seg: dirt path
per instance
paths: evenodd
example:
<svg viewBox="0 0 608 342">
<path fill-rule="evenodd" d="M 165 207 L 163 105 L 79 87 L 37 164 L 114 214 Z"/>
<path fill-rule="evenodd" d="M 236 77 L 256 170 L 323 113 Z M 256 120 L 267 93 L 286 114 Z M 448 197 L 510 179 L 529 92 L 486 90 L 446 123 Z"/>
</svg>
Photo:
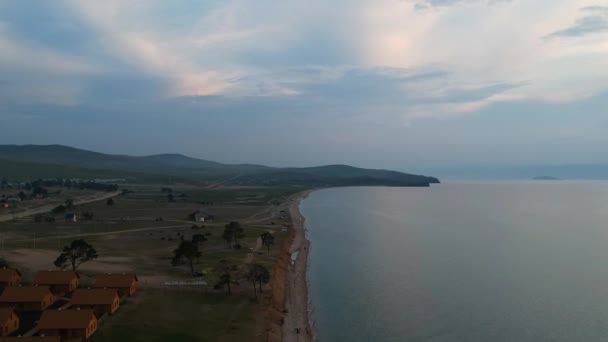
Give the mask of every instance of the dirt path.
<svg viewBox="0 0 608 342">
<path fill-rule="evenodd" d="M 310 192 L 306 192 L 291 200 L 289 208 L 293 223 L 293 228 L 295 232 L 294 239 L 290 250 L 291 258 L 291 264 L 289 265 L 286 307 L 287 311 L 283 327 L 283 341 L 290 342 L 308 342 L 313 340 L 312 330 L 310 324 L 308 314 L 308 289 L 306 276 L 309 248 L 310 244 L 305 235 L 304 219 L 299 210 L 299 205 L 300 201 L 307 197 Z"/>
<path fill-rule="evenodd" d="M 50 211 L 54 208 L 61 203 L 54 203 L 46 205 L 36 208 L 27 210 L 22 212 L 0 215 L 0 222 L 4 222 L 19 218 L 26 217 L 38 214 L 46 213 Z M 99 196 L 87 197 L 75 200 L 73 205 L 80 205 L 103 200 L 116 196 L 121 192 L 112 192 L 110 193 L 105 193 Z"/>
<path fill-rule="evenodd" d="M 260 249 L 262 246 L 262 239 L 259 237 L 258 236 L 255 246 L 253 247 L 253 251 L 252 253 L 248 253 L 245 263 L 248 264 L 252 263 L 254 259 L 256 254 Z"/>
<path fill-rule="evenodd" d="M 70 238 L 76 238 L 88 236 L 95 236 L 112 235 L 116 234 L 138 232 L 145 231 L 166 229 L 185 228 L 190 227 L 190 225 L 172 225 L 174 226 L 151 227 L 132 229 L 111 231 L 95 233 L 83 233 L 79 234 L 54 236 L 43 237 L 32 239 L 9 240 L 12 242 L 28 242 L 44 240 L 50 240 L 57 239 L 59 236 L 61 239 Z"/>
</svg>

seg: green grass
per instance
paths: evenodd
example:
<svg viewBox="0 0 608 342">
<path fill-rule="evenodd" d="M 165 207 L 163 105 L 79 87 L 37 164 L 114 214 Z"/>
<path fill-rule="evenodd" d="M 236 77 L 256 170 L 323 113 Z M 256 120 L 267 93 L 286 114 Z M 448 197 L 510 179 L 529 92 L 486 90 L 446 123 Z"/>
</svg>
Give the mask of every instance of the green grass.
<svg viewBox="0 0 608 342">
<path fill-rule="evenodd" d="M 207 341 L 264 341 L 263 336 L 257 336 L 259 329 L 256 323 L 256 315 L 263 307 L 244 294 L 229 296 L 223 293 L 203 293 L 199 291 L 161 290 L 149 290 L 141 290 L 135 297 L 128 299 L 121 307 L 116 315 L 103 322 L 100 328 L 91 340 L 93 342 L 115 341 L 170 342 Z"/>
<path fill-rule="evenodd" d="M 286 187 L 262 187 L 240 188 L 229 188 L 207 189 L 198 190 L 191 193 L 193 200 L 200 202 L 227 203 L 236 203 L 250 205 L 259 205 L 270 204 L 283 201 L 289 196 L 307 189 L 304 187 L 292 186 Z"/>
</svg>

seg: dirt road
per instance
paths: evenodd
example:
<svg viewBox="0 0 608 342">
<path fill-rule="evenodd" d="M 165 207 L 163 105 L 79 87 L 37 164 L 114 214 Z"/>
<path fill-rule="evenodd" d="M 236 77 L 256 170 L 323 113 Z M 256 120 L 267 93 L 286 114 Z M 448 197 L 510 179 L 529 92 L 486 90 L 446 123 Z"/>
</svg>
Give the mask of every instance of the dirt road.
<svg viewBox="0 0 608 342">
<path fill-rule="evenodd" d="M 29 209 L 23 212 L 0 215 L 0 222 L 4 222 L 19 218 L 26 217 L 38 214 L 47 213 L 49 212 L 61 203 L 54 203 L 46 205 L 37 208 Z M 79 205 L 104 200 L 118 195 L 121 192 L 112 192 L 108 193 L 103 193 L 100 195 L 78 199 L 74 200 L 74 205 Z"/>
</svg>

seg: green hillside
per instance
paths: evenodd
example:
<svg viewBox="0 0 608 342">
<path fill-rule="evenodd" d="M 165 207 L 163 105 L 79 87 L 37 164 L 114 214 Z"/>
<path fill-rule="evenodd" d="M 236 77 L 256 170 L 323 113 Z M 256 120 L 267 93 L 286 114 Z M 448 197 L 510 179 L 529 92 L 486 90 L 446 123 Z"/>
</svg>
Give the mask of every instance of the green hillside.
<svg viewBox="0 0 608 342">
<path fill-rule="evenodd" d="M 129 182 L 167 182 L 167 176 L 151 174 L 139 173 L 117 170 L 105 170 L 80 168 L 63 165 L 47 163 L 41 163 L 0 159 L 0 177 L 5 177 L 13 181 L 29 181 L 42 178 L 74 178 L 91 180 L 92 179 L 124 179 Z"/>
<path fill-rule="evenodd" d="M 375 185 L 404 186 L 425 186 L 439 182 L 436 178 L 409 174 L 394 171 L 365 169 L 344 165 L 336 165 L 302 168 L 276 168 L 259 165 L 243 164 L 226 164 L 193 158 L 177 154 L 163 154 L 139 157 L 123 155 L 111 155 L 59 145 L 0 145 L 0 156 L 5 166 L 0 165 L 0 176 L 7 176 L 11 173 L 15 175 L 45 177 L 115 178 L 125 178 L 141 181 L 141 180 L 174 177 L 200 183 L 232 185 L 288 185 L 321 186 Z"/>
</svg>

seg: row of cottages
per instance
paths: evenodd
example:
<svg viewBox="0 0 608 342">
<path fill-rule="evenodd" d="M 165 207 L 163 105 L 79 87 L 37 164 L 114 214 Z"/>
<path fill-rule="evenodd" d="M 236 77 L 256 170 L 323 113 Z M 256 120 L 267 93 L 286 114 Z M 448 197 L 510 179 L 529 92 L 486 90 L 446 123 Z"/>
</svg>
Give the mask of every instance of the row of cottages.
<svg viewBox="0 0 608 342">
<path fill-rule="evenodd" d="M 109 273 L 96 275 L 95 288 L 77 288 L 80 284 L 80 277 L 76 272 L 68 271 L 43 271 L 36 273 L 33 286 L 20 286 L 21 274 L 16 270 L 1 269 L 0 274 L 0 284 L 4 287 L 0 296 L 0 342 L 8 335 L 15 333 L 19 328 L 19 312 L 43 312 L 37 326 L 40 332 L 40 341 L 62 341 L 74 339 L 87 339 L 97 330 L 98 318 L 107 314 L 112 315 L 119 309 L 121 297 L 135 294 L 138 282 L 137 276 L 132 273 L 121 273 L 115 274 Z M 64 310 L 50 310 L 49 307 L 67 294 L 71 294 L 70 302 L 71 308 Z"/>
</svg>

